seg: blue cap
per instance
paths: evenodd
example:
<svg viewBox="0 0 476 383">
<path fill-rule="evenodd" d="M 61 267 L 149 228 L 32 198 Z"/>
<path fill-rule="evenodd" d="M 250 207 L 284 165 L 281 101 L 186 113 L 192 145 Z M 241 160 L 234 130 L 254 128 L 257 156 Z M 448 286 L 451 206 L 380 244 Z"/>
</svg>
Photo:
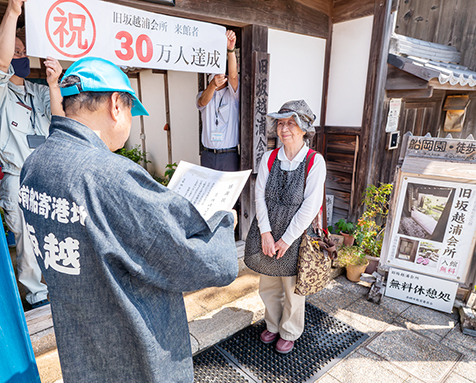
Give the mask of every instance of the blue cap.
<svg viewBox="0 0 476 383">
<path fill-rule="evenodd" d="M 149 115 L 144 107 L 137 97 L 126 74 L 120 68 L 110 61 L 101 58 L 93 57 L 87 57 L 74 62 L 67 70 L 64 75 L 63 79 L 69 76 L 77 76 L 80 80 L 80 87 L 76 85 L 69 86 L 61 89 L 61 94 L 63 97 L 75 95 L 81 92 L 125 92 L 130 94 L 133 98 L 133 105 L 131 111 L 132 116 Z"/>
</svg>

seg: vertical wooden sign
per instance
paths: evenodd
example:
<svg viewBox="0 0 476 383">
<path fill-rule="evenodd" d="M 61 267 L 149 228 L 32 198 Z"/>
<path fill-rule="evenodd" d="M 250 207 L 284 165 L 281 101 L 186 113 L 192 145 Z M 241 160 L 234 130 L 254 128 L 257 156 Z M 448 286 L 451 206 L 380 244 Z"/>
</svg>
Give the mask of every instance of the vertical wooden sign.
<svg viewBox="0 0 476 383">
<path fill-rule="evenodd" d="M 262 157 L 267 150 L 267 127 L 266 118 L 268 107 L 269 72 L 269 60 L 270 56 L 269 53 L 253 51 L 253 62 L 252 71 L 253 75 L 252 80 L 252 98 L 251 103 L 252 107 L 253 135 L 253 145 L 252 152 L 253 162 L 252 173 L 258 173 L 259 165 Z"/>
</svg>

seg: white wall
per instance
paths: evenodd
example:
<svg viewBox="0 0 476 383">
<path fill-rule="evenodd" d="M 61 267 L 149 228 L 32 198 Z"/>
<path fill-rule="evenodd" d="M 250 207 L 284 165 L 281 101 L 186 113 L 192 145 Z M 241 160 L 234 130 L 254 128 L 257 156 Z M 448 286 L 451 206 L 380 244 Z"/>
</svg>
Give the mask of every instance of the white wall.
<svg viewBox="0 0 476 383">
<path fill-rule="evenodd" d="M 373 16 L 335 24 L 333 28 L 328 95 L 327 105 L 326 126 L 361 126 L 362 122 L 364 100 L 370 50 Z"/>
<path fill-rule="evenodd" d="M 142 102 L 150 116 L 144 116 L 144 130 L 146 138 L 146 145 L 147 157 L 152 163 L 147 164 L 147 170 L 152 174 L 163 175 L 165 167 L 168 162 L 167 145 L 167 135 L 163 128 L 166 122 L 165 105 L 164 76 L 160 74 L 153 74 L 151 70 L 142 70 L 140 74 L 142 97 Z M 140 133 L 140 117 L 133 117 L 133 124 L 130 137 L 127 144 L 128 148 L 134 147 L 137 144 L 141 144 Z M 130 81 L 137 93 L 137 80 Z"/>
<path fill-rule="evenodd" d="M 172 147 L 172 162 L 178 163 L 182 160 L 199 164 L 199 156 L 198 111 L 196 107 L 196 95 L 198 91 L 198 79 L 196 73 L 169 71 L 168 75 L 170 106 L 170 123 Z M 146 165 L 150 174 L 163 175 L 168 161 L 167 132 L 162 129 L 166 123 L 164 75 L 155 73 L 150 70 L 140 71 L 142 91 L 142 101 L 150 116 L 144 116 L 147 158 L 153 162 Z M 140 134 L 140 117 L 134 117 L 130 137 L 126 147 L 131 148 L 141 143 Z M 131 79 L 132 87 L 137 91 L 137 80 Z"/>
<path fill-rule="evenodd" d="M 172 162 L 178 163 L 182 160 L 199 164 L 199 113 L 196 107 L 196 96 L 198 92 L 198 78 L 196 73 L 169 71 L 170 120 L 172 147 Z M 140 74 L 142 97 L 142 101 L 150 116 L 144 116 L 144 128 L 146 139 L 147 160 L 153 161 L 147 165 L 147 170 L 152 174 L 163 175 L 168 161 L 167 132 L 162 129 L 166 123 L 164 75 L 152 72 L 152 70 L 142 70 Z M 133 148 L 137 145 L 142 145 L 140 116 L 132 118 L 132 126 L 130 136 L 126 144 L 127 149 Z M 40 62 L 38 58 L 32 57 L 30 65 L 34 68 L 40 68 Z M 130 78 L 131 85 L 138 95 L 138 82 L 136 78 Z M 73 62 L 66 61 L 59 62 L 65 70 Z"/>
<path fill-rule="evenodd" d="M 172 161 L 177 163 L 181 160 L 197 164 L 200 164 L 199 151 L 199 113 L 196 104 L 196 96 L 198 92 L 198 76 L 196 73 L 169 71 L 169 83 L 170 111 L 172 142 Z"/>
<path fill-rule="evenodd" d="M 315 125 L 319 124 L 321 106 L 326 39 L 318 38 L 292 33 L 268 29 L 268 51 L 270 55 L 270 62 L 268 112 L 278 111 L 283 103 L 290 100 L 304 99 L 317 117 Z"/>
<path fill-rule="evenodd" d="M 134 147 L 137 145 L 141 145 L 141 140 L 140 135 L 141 131 L 140 126 L 140 118 L 141 117 L 137 116 L 132 118 L 132 125 L 129 139 L 126 143 L 125 147 L 129 149 Z M 133 78 L 130 78 L 131 85 L 134 90 L 135 90 L 136 94 L 137 96 L 138 94 L 138 83 L 137 79 Z"/>
</svg>

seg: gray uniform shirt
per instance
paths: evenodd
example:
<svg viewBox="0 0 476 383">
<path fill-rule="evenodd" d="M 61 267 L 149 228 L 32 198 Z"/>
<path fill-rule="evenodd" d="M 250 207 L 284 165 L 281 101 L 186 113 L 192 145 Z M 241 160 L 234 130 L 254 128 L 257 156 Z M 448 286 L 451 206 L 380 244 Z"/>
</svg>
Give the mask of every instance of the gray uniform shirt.
<svg viewBox="0 0 476 383">
<path fill-rule="evenodd" d="M 3 172 L 18 176 L 25 160 L 34 150 L 29 147 L 27 139 L 27 135 L 40 135 L 47 136 L 51 119 L 49 87 L 44 85 L 36 84 L 29 81 L 25 81 L 24 91 L 19 87 L 9 81 L 14 74 L 13 67 L 10 65 L 8 74 L 0 70 L 0 158 L 3 168 Z"/>
<path fill-rule="evenodd" d="M 217 212 L 207 223 L 187 200 L 159 184 L 141 167 L 128 159 L 110 152 L 108 148 L 92 130 L 76 121 L 53 115 L 50 138 L 26 159 L 21 176 L 20 202 L 37 258 L 49 288 L 57 345 L 65 383 L 96 382 L 106 383 L 135 382 L 193 382 L 193 374 L 189 333 L 182 292 L 230 284 L 236 277 L 238 270 L 231 212 Z"/>
</svg>

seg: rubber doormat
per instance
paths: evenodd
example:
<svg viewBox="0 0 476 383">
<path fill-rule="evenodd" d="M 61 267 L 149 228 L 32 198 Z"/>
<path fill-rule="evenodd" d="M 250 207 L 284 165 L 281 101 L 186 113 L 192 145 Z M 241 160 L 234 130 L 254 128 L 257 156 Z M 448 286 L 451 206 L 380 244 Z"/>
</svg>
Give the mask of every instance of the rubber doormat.
<svg viewBox="0 0 476 383">
<path fill-rule="evenodd" d="M 259 336 L 265 328 L 264 320 L 248 327 L 229 338 L 206 350 L 194 357 L 195 383 L 225 382 L 234 383 L 240 382 L 249 383 L 256 382 L 279 383 L 308 383 L 313 382 L 321 376 L 342 358 L 367 339 L 367 335 L 330 316 L 313 305 L 306 303 L 306 325 L 303 335 L 296 341 L 294 349 L 291 353 L 284 355 L 279 354 L 274 350 L 275 343 L 266 345 L 259 340 Z"/>
</svg>

